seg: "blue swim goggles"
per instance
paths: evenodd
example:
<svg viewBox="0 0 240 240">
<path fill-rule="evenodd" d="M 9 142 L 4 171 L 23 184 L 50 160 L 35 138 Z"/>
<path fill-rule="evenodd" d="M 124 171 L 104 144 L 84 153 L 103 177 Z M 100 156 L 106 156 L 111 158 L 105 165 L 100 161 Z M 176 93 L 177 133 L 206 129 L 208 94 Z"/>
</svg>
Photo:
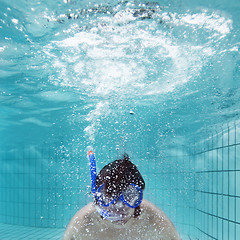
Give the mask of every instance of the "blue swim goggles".
<svg viewBox="0 0 240 240">
<path fill-rule="evenodd" d="M 102 184 L 96 191 L 96 182 L 95 184 L 96 178 L 96 164 L 94 155 L 92 151 L 88 151 L 88 155 L 90 163 L 91 179 L 92 191 L 94 199 L 96 197 L 98 202 L 100 206 L 104 207 L 108 207 L 113 204 L 114 204 L 120 200 L 121 201 L 129 207 L 131 208 L 135 208 L 139 206 L 140 205 L 142 201 L 143 195 L 142 189 L 138 186 L 132 183 L 123 191 L 119 197 L 108 197 L 104 192 L 104 184 Z M 101 209 L 102 212 L 100 214 L 106 218 L 109 212 Z M 98 208 L 97 209 L 99 212 Z"/>
<path fill-rule="evenodd" d="M 142 191 L 140 187 L 132 183 L 121 193 L 122 194 L 118 197 L 108 197 L 104 192 L 104 184 L 101 185 L 98 189 L 96 194 L 97 200 L 101 206 L 105 207 L 109 207 L 111 204 L 115 204 L 116 202 L 120 200 L 121 201 L 129 207 L 131 208 L 135 208 L 139 206 L 141 204 L 143 195 Z"/>
</svg>

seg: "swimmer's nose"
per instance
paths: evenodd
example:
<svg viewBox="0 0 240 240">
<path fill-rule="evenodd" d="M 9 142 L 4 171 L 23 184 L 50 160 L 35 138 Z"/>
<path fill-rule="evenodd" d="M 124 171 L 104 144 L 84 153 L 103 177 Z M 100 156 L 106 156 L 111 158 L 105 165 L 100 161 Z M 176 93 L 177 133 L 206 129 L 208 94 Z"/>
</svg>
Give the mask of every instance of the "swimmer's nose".
<svg viewBox="0 0 240 240">
<path fill-rule="evenodd" d="M 117 201 L 115 205 L 120 207 L 124 206 L 124 203 L 121 201 Z"/>
<path fill-rule="evenodd" d="M 113 205 L 121 211 L 125 209 L 126 207 L 126 206 L 123 202 L 119 200 L 120 201 L 118 201 Z"/>
</svg>

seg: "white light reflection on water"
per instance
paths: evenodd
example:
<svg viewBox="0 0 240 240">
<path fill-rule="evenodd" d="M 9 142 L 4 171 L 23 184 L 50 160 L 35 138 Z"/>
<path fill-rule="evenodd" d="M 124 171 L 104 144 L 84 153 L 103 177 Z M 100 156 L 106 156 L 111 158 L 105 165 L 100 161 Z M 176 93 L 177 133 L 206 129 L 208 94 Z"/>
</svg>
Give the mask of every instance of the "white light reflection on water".
<svg viewBox="0 0 240 240">
<path fill-rule="evenodd" d="M 85 130 L 90 142 L 94 142 L 101 121 L 111 115 L 121 114 L 122 109 L 126 108 L 128 112 L 132 109 L 147 105 L 152 106 L 158 101 L 159 107 L 159 113 L 173 106 L 167 104 L 170 96 L 175 98 L 174 110 L 179 107 L 183 97 L 199 94 L 203 83 L 216 78 L 216 87 L 223 87 L 227 84 L 231 86 L 235 84 L 233 73 L 236 67 L 236 63 L 233 54 L 238 53 L 238 46 L 228 42 L 228 37 L 233 31 L 233 21 L 230 15 L 222 11 L 204 8 L 197 8 L 193 11 L 178 9 L 171 5 L 163 6 L 156 4 L 137 4 L 131 1 L 127 3 L 112 4 L 87 5 L 82 4 L 79 8 L 72 2 L 65 4 L 61 1 L 42 5 L 31 3 L 26 9 L 23 15 L 17 16 L 19 14 L 13 6 L 9 7 L 2 19 L 4 29 L 8 26 L 23 34 L 26 42 L 18 41 L 16 37 L 11 40 L 7 36 L 0 50 L 2 54 L 2 62 L 8 67 L 1 70 L 2 76 L 8 77 L 18 73 L 28 74 L 28 79 L 38 78 L 38 92 L 35 96 L 46 101 L 59 103 L 64 101 L 70 103 L 79 101 L 83 104 L 86 124 Z M 8 61 L 7 57 L 13 53 L 16 48 L 16 56 L 23 56 L 18 67 L 14 66 L 18 60 Z M 201 76 L 205 69 L 210 70 L 208 80 Z M 166 116 L 164 125 L 174 124 L 169 122 L 168 116 Z M 30 81 L 28 80 L 22 84 L 25 90 Z M 47 121 L 38 119 L 30 122 L 44 122 L 48 125 Z M 226 59 L 223 64 L 216 61 L 220 58 Z M 134 102 L 131 106 L 127 107 L 130 98 Z M 29 122 L 28 116 L 20 122 Z M 224 73 L 220 73 L 221 64 L 224 68 Z M 23 8 L 19 1 L 18 6 L 19 11 Z M 9 24 L 6 20 L 11 15 Z M 198 121 L 192 117 L 191 122 Z M 231 80 L 227 79 L 230 74 L 232 76 Z M 186 101 L 185 105 L 193 104 Z M 198 91 L 196 85 L 201 86 Z M 75 119 L 80 115 L 75 114 Z M 203 104 L 200 100 L 197 104 Z M 87 112 L 87 106 L 91 106 Z M 207 82 L 206 86 L 212 84 Z M 32 100 L 32 96 L 27 99 Z"/>
</svg>

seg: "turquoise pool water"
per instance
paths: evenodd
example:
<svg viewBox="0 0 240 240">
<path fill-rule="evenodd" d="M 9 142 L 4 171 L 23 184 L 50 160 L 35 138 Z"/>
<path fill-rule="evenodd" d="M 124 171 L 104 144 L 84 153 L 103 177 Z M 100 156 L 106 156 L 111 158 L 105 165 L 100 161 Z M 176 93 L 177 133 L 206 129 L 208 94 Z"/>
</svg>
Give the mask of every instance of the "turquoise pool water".
<svg viewBox="0 0 240 240">
<path fill-rule="evenodd" d="M 91 201 L 89 168 L 86 152 L 92 148 L 96 154 L 98 171 L 107 163 L 119 157 L 126 152 L 141 171 L 147 184 L 144 195 L 167 213 L 185 239 L 237 239 L 240 234 L 240 215 L 238 215 L 240 194 L 239 137 L 240 82 L 239 55 L 240 4 L 236 1 L 140 1 L 72 1 L 63 0 L 30 2 L 26 0 L 11 1 L 1 0 L 0 18 L 0 162 L 0 217 L 1 229 L 15 229 L 14 226 L 23 227 L 23 233 L 29 227 L 36 230 L 36 235 L 30 239 L 37 239 L 39 229 L 58 230 L 59 235 L 76 211 Z"/>
</svg>

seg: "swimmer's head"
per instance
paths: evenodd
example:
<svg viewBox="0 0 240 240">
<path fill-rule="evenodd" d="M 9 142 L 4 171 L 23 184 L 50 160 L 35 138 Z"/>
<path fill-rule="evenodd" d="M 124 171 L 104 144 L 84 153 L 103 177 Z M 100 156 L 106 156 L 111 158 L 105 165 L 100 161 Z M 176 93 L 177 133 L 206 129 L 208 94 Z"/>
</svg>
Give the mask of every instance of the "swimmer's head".
<svg viewBox="0 0 240 240">
<path fill-rule="evenodd" d="M 140 204 L 142 199 L 142 192 L 145 187 L 145 183 L 140 173 L 135 165 L 129 160 L 129 155 L 125 154 L 122 159 L 116 160 L 113 162 L 106 165 L 99 173 L 96 178 L 96 189 L 101 189 L 101 193 L 107 198 L 112 199 L 118 199 L 122 194 L 127 193 L 135 191 L 137 196 L 141 196 L 141 198 L 138 202 L 138 198 L 134 203 L 128 203 L 125 201 L 121 201 L 119 200 L 110 205 L 102 206 L 97 199 L 97 194 L 95 197 L 95 204 L 99 213 L 103 208 L 103 214 L 105 209 L 113 215 L 119 216 L 119 214 L 123 216 L 123 220 L 132 217 L 130 216 L 136 217 L 140 215 Z"/>
</svg>

